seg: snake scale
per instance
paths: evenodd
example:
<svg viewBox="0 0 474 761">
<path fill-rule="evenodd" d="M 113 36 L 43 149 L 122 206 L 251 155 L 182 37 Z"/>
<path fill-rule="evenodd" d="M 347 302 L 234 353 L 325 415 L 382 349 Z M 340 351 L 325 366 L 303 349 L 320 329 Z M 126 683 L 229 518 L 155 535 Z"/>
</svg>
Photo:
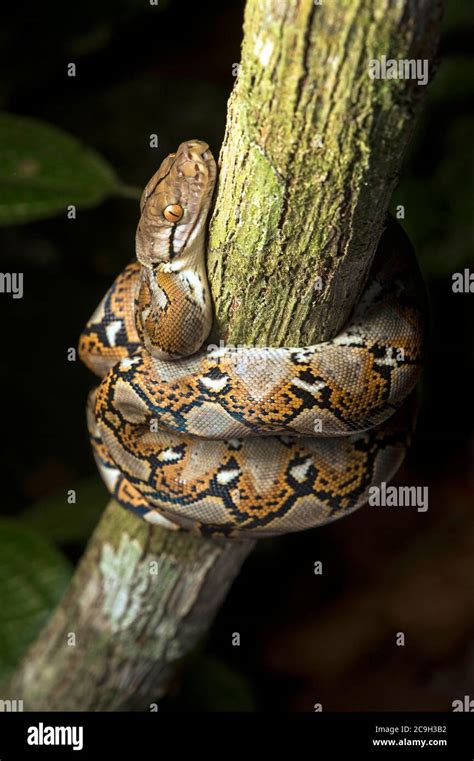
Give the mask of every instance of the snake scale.
<svg viewBox="0 0 474 761">
<path fill-rule="evenodd" d="M 167 157 L 143 190 L 140 204 L 141 214 L 136 235 L 136 258 L 118 277 L 83 330 L 79 348 L 81 358 L 102 380 L 88 399 L 88 425 L 95 458 L 106 485 L 118 502 L 151 523 L 190 529 L 204 535 L 239 539 L 271 536 L 324 524 L 349 513 L 367 502 L 369 488 L 391 479 L 403 460 L 414 426 L 414 389 L 421 371 L 426 319 L 423 284 L 413 252 L 398 228 L 393 243 L 375 257 L 364 291 L 346 327 L 334 339 L 307 347 L 205 347 L 212 320 L 212 305 L 205 267 L 206 224 L 216 178 L 216 164 L 206 143 L 190 139 Z"/>
</svg>

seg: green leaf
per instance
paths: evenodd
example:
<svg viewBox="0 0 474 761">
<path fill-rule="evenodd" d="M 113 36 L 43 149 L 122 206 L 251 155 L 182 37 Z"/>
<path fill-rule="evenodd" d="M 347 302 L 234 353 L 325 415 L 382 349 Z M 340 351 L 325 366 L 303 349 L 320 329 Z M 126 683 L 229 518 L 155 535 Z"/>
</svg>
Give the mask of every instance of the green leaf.
<svg viewBox="0 0 474 761">
<path fill-rule="evenodd" d="M 64 544 L 85 541 L 90 535 L 101 516 L 110 496 L 102 481 L 97 477 L 92 477 L 73 484 L 71 488 L 76 492 L 76 503 L 70 504 L 67 500 L 67 490 L 62 490 L 49 497 L 42 499 L 22 512 L 19 518 L 23 523 L 40 532 L 49 539 L 60 544 Z"/>
<path fill-rule="evenodd" d="M 0 112 L 0 225 L 4 226 L 28 222 L 66 212 L 67 206 L 72 205 L 81 208 L 97 205 L 108 196 L 121 191 L 121 185 L 113 170 L 102 157 L 86 147 L 73 137 L 50 125 L 36 120 Z"/>
<path fill-rule="evenodd" d="M 1 519 L 0 527 L 0 678 L 4 679 L 14 668 L 30 643 L 34 640 L 63 594 L 71 575 L 71 567 L 62 554 L 43 537 L 13 521 Z"/>
</svg>

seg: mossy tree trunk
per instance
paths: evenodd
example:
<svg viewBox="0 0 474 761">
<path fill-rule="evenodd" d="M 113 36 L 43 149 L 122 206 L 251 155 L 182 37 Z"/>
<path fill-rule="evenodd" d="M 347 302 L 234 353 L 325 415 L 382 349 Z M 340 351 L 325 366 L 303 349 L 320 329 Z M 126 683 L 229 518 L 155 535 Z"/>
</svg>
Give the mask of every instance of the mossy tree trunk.
<svg viewBox="0 0 474 761">
<path fill-rule="evenodd" d="M 361 291 L 384 225 L 388 205 L 425 88 L 410 80 L 372 80 L 367 72 L 370 58 L 433 59 L 439 31 L 440 3 L 435 0 L 325 0 L 247 0 L 240 72 L 229 103 L 227 130 L 220 158 L 220 181 L 210 231 L 208 269 L 216 307 L 214 337 L 233 343 L 281 345 L 314 343 L 337 333 Z M 65 598 L 19 668 L 9 688 L 10 697 L 25 699 L 25 710 L 145 710 L 164 693 L 179 660 L 193 648 L 211 622 L 253 543 L 219 542 L 150 527 L 111 502 L 92 537 Z"/>
</svg>

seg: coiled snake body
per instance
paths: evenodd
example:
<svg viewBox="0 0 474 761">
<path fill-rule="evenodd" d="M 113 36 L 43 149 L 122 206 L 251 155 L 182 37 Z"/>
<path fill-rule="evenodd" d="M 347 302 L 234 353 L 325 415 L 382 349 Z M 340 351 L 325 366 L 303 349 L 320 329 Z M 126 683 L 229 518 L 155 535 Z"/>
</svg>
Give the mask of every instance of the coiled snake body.
<svg viewBox="0 0 474 761">
<path fill-rule="evenodd" d="M 424 331 L 423 286 L 412 250 L 401 238 L 375 260 L 367 284 L 346 328 L 332 340 L 303 348 L 203 347 L 211 326 L 212 310 L 205 268 L 206 222 L 216 177 L 215 162 L 206 144 L 196 140 L 181 144 L 177 152 L 166 158 L 143 192 L 136 241 L 137 262 L 130 264 L 119 276 L 88 323 L 80 339 L 80 358 L 103 379 L 88 401 L 88 423 L 95 457 L 104 480 L 117 501 L 152 523 L 193 529 L 203 534 L 236 538 L 262 537 L 304 529 L 332 521 L 366 503 L 370 487 L 391 479 L 402 461 L 413 429 L 413 390 L 420 373 Z"/>
</svg>

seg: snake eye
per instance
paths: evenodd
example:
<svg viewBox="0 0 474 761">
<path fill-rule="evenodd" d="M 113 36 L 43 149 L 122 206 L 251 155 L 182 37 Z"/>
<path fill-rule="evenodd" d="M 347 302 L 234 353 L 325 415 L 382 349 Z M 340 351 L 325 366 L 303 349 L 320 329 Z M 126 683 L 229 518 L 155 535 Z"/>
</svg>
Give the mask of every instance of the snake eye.
<svg viewBox="0 0 474 761">
<path fill-rule="evenodd" d="M 170 222 L 176 222 L 180 220 L 183 215 L 184 211 L 182 207 L 178 204 L 170 204 L 163 209 L 163 214 L 166 220 Z"/>
</svg>

